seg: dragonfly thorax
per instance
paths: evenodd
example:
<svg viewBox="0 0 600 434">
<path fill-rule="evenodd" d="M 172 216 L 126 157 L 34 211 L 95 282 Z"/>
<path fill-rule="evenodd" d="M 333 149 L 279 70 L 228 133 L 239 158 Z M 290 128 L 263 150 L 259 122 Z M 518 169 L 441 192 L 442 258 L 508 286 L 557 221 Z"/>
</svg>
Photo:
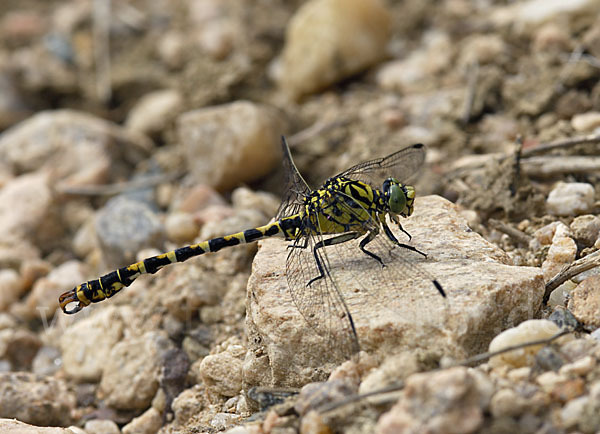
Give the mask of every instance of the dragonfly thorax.
<svg viewBox="0 0 600 434">
<path fill-rule="evenodd" d="M 384 181 L 382 189 L 386 204 L 388 206 L 391 213 L 405 217 L 412 215 L 415 195 L 415 190 L 413 186 L 404 185 L 395 178 L 388 178 Z"/>
</svg>

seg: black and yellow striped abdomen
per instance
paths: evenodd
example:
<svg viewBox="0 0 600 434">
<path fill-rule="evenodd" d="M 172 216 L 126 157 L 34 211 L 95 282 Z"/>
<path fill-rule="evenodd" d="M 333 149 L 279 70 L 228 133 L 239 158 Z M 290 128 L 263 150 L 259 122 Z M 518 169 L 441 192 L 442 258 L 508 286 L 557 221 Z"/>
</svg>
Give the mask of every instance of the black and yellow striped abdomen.
<svg viewBox="0 0 600 434">
<path fill-rule="evenodd" d="M 99 278 L 85 282 L 60 296 L 59 303 L 62 310 L 69 314 L 78 312 L 84 307 L 111 297 L 123 288 L 131 285 L 138 276 L 145 274 L 154 274 L 167 265 L 185 261 L 190 258 L 210 252 L 216 252 L 224 248 L 257 241 L 261 239 L 278 235 L 282 235 L 289 239 L 293 239 L 299 234 L 297 230 L 301 220 L 299 216 L 291 216 L 261 227 L 250 229 L 231 235 L 216 238 L 180 248 L 156 256 L 150 257 L 138 262 L 111 272 Z M 68 305 L 73 302 L 77 303 L 76 307 L 68 310 Z"/>
</svg>

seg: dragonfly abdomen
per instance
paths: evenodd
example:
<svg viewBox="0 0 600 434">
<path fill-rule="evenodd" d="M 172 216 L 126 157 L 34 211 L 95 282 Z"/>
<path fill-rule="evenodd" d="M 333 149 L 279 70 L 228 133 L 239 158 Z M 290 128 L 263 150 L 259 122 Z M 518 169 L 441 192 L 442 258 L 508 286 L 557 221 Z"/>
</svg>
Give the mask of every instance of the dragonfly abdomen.
<svg viewBox="0 0 600 434">
<path fill-rule="evenodd" d="M 183 262 L 190 258 L 209 252 L 216 252 L 224 248 L 252 242 L 265 238 L 282 234 L 291 239 L 299 222 L 298 216 L 291 216 L 266 225 L 225 236 L 215 238 L 195 244 L 179 248 L 172 251 L 148 258 L 138 262 L 111 272 L 99 278 L 85 282 L 60 296 L 59 303 L 64 313 L 75 313 L 91 303 L 95 303 L 111 297 L 117 293 L 123 288 L 131 285 L 138 276 L 145 274 L 154 274 L 167 265 L 174 263 Z M 76 308 L 68 309 L 67 305 L 73 302 L 78 302 Z"/>
</svg>

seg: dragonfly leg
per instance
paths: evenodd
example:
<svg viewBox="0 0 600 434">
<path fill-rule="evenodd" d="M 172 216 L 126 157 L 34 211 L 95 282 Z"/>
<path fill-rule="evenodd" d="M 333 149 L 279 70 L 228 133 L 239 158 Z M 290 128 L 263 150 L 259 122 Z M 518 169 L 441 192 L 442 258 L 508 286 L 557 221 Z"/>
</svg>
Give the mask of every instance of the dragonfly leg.
<svg viewBox="0 0 600 434">
<path fill-rule="evenodd" d="M 319 275 L 311 279 L 307 284 L 309 287 L 312 283 L 325 277 L 325 272 L 318 254 L 317 250 L 324 247 L 342 243 L 358 238 L 361 234 L 357 232 L 350 232 L 335 237 L 320 241 L 316 243 L 313 249 L 313 254 L 319 271 Z"/>
<path fill-rule="evenodd" d="M 400 247 L 405 248 L 412 251 L 417 253 L 420 254 L 426 258 L 427 258 L 427 255 L 414 247 L 406 244 L 400 243 L 396 238 L 393 233 L 390 229 L 385 222 L 382 222 L 382 226 L 387 237 L 396 245 Z M 401 228 L 405 233 L 407 232 L 405 231 Z M 372 240 L 372 237 L 371 240 L 367 241 L 368 242 Z M 364 239 L 368 239 L 368 237 Z"/>
</svg>

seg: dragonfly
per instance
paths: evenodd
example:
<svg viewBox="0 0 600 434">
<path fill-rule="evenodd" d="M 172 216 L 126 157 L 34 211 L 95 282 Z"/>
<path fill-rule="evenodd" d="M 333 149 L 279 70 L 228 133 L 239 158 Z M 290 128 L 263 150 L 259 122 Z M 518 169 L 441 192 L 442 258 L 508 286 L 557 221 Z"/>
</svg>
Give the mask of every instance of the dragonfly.
<svg viewBox="0 0 600 434">
<path fill-rule="evenodd" d="M 385 157 L 362 162 L 326 180 L 319 189 L 311 189 L 294 164 L 286 138 L 282 137 L 283 164 L 287 179 L 287 188 L 275 219 L 269 224 L 175 249 L 115 270 L 96 279 L 86 281 L 59 296 L 59 305 L 66 314 L 73 314 L 92 304 L 108 299 L 133 283 L 142 274 L 154 274 L 167 265 L 184 261 L 209 252 L 216 252 L 225 248 L 280 235 L 289 241 L 286 262 L 286 276 L 291 299 L 304 319 L 317 334 L 336 344 L 345 359 L 359 352 L 360 348 L 355 323 L 344 297 L 342 288 L 335 270 L 341 266 L 331 254 L 340 246 L 352 245 L 357 248 L 369 263 L 356 272 L 356 280 L 365 282 L 365 286 L 396 285 L 409 273 L 430 281 L 432 286 L 443 297 L 447 297 L 442 285 L 407 257 L 406 251 L 423 259 L 428 256 L 410 244 L 400 242 L 389 226 L 394 225 L 411 240 L 410 234 L 402 227 L 400 218 L 409 217 L 414 211 L 415 188 L 402 182 L 424 165 L 425 147 L 422 143 L 410 145 Z"/>
</svg>

